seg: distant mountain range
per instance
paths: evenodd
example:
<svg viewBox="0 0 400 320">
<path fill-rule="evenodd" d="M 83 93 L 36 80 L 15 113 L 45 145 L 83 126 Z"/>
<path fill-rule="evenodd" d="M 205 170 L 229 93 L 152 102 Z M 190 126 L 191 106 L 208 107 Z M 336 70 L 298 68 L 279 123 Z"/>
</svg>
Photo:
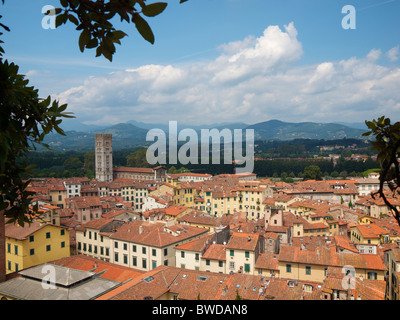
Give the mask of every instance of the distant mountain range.
<svg viewBox="0 0 400 320">
<path fill-rule="evenodd" d="M 328 123 L 301 122 L 299 123 L 290 123 L 277 120 L 272 120 L 263 122 L 248 126 L 246 129 L 254 129 L 255 135 L 255 140 L 282 140 L 305 139 L 318 139 L 331 140 L 347 138 L 361 138 L 362 134 L 367 130 L 349 127 L 342 124 Z"/>
<path fill-rule="evenodd" d="M 178 124 L 178 131 L 185 128 L 191 128 L 197 131 L 200 139 L 200 129 L 209 129 L 214 128 L 220 130 L 226 128 L 231 130 L 236 129 L 242 129 L 244 134 L 245 129 L 254 129 L 255 135 L 255 140 L 278 140 L 309 139 L 330 140 L 348 138 L 362 138 L 362 134 L 367 130 L 365 124 L 359 123 L 350 124 L 305 122 L 295 123 L 284 122 L 279 120 L 271 120 L 250 125 L 243 123 L 218 123 L 209 125 L 187 126 Z M 71 150 L 94 149 L 94 137 L 96 133 L 112 133 L 113 137 L 113 149 L 132 148 L 150 144 L 153 142 L 146 142 L 146 135 L 149 129 L 158 128 L 168 134 L 168 124 L 164 124 L 144 123 L 131 120 L 127 122 L 105 127 L 87 125 L 68 119 L 68 121 L 63 121 L 63 128 L 68 136 L 63 136 L 53 133 L 49 134 L 44 142 L 48 143 L 53 150 Z"/>
</svg>

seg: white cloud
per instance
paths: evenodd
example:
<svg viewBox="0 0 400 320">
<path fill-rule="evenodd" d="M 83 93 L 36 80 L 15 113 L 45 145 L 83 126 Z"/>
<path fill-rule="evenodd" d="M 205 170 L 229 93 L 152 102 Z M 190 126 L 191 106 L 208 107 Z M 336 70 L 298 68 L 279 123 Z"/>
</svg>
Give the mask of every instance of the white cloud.
<svg viewBox="0 0 400 320">
<path fill-rule="evenodd" d="M 389 50 L 386 54 L 389 59 L 389 60 L 393 62 L 398 60 L 399 48 L 399 46 L 396 46 Z"/>
<path fill-rule="evenodd" d="M 373 49 L 363 58 L 352 57 L 341 61 L 327 61 L 314 65 L 296 66 L 303 54 L 302 44 L 297 40 L 297 30 L 292 22 L 282 30 L 277 26 L 269 26 L 258 39 L 252 36 L 220 46 L 221 52 L 219 57 L 207 63 L 187 65 L 146 65 L 138 68 L 115 72 L 102 76 L 88 78 L 82 85 L 59 94 L 60 101 L 69 103 L 69 111 L 75 112 L 79 121 L 96 124 L 105 124 L 123 122 L 133 119 L 146 122 L 166 122 L 170 120 L 197 124 L 233 121 L 253 123 L 275 118 L 290 121 L 347 121 L 355 122 L 373 118 L 384 114 L 396 118 L 400 118 L 399 101 L 400 68 L 394 67 L 386 67 L 378 64 L 378 60 L 381 56 L 381 50 Z M 395 58 L 398 52 L 394 48 L 386 56 Z"/>
</svg>

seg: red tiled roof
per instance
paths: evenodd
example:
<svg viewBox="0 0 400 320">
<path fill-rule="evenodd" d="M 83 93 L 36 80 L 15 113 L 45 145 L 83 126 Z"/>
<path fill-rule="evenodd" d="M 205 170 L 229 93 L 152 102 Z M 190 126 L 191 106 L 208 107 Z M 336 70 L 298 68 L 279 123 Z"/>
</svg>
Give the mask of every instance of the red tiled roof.
<svg viewBox="0 0 400 320">
<path fill-rule="evenodd" d="M 166 227 L 164 223 L 158 223 L 160 222 L 153 223 L 141 221 L 132 221 L 125 224 L 118 228 L 115 233 L 111 234 L 109 238 L 122 240 L 136 243 L 140 243 L 152 246 L 161 247 L 168 245 L 201 235 L 208 232 L 208 230 L 204 228 L 200 228 L 189 226 L 174 225 Z"/>
<path fill-rule="evenodd" d="M 57 265 L 61 265 L 66 267 L 84 271 L 89 271 L 100 274 L 101 278 L 122 282 L 141 276 L 145 272 L 138 270 L 134 269 L 107 262 L 94 258 L 84 255 L 73 255 L 73 256 L 62 258 L 58 260 L 50 262 Z"/>
<path fill-rule="evenodd" d="M 227 249 L 246 250 L 254 251 L 255 250 L 258 243 L 259 238 L 259 234 L 255 233 L 236 232 L 234 233 L 233 233 L 227 245 Z"/>
<path fill-rule="evenodd" d="M 226 260 L 226 245 L 220 244 L 211 244 L 202 256 L 202 259 L 221 260 Z"/>
</svg>

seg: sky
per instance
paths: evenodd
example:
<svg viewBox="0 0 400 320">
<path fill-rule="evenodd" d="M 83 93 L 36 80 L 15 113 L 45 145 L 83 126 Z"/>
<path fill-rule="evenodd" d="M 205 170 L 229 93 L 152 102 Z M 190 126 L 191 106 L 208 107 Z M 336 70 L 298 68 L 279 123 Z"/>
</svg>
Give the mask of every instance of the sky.
<svg viewBox="0 0 400 320">
<path fill-rule="evenodd" d="M 289 122 L 362 122 L 386 115 L 394 122 L 400 120 L 400 18 L 400 0 L 190 0 L 182 4 L 177 0 L 168 1 L 167 9 L 158 16 L 147 19 L 155 35 L 155 41 L 153 45 L 142 39 L 132 24 L 116 22 L 116 26 L 128 34 L 117 48 L 111 63 L 103 57 L 95 57 L 95 49 L 88 49 L 81 53 L 78 44 L 79 33 L 71 23 L 55 29 L 44 29 L 42 8 L 47 5 L 60 6 L 57 0 L 7 0 L 0 7 L 1 22 L 11 29 L 2 36 L 5 58 L 19 65 L 20 71 L 39 92 L 41 97 L 50 96 L 68 105 L 67 111 L 75 113 L 76 121 L 86 124 L 103 126 L 134 120 L 149 123 L 166 123 L 170 121 L 196 125 L 231 122 L 255 123 L 276 119 Z M 352 22 L 355 16 L 355 29 L 345 29 L 342 22 Z M 349 4 L 355 8 L 354 17 L 342 8 Z"/>
</svg>

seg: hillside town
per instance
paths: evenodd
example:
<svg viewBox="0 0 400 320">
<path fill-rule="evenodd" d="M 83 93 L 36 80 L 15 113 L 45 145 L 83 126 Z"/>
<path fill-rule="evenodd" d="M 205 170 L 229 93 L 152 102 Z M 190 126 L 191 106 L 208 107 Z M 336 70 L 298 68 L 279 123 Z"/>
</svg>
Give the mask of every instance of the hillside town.
<svg viewBox="0 0 400 320">
<path fill-rule="evenodd" d="M 33 193 L 32 210 L 36 205 L 39 213 L 30 225 L 6 224 L 6 281 L 0 283 L 0 298 L 4 300 L 12 299 L 139 300 L 370 300 L 399 299 L 400 241 L 400 227 L 381 198 L 370 195 L 379 188 L 379 177 L 375 174 L 343 180 L 310 180 L 288 183 L 257 177 L 254 173 L 215 175 L 189 172 L 170 174 L 162 165 L 150 168 L 116 167 L 112 166 L 112 149 L 111 134 L 96 135 L 96 178 L 90 179 L 85 177 L 32 179 L 28 187 Z M 57 276 L 45 286 L 43 270 L 53 270 Z M 388 192 L 389 201 L 400 208 L 400 199 L 392 197 Z"/>
</svg>

